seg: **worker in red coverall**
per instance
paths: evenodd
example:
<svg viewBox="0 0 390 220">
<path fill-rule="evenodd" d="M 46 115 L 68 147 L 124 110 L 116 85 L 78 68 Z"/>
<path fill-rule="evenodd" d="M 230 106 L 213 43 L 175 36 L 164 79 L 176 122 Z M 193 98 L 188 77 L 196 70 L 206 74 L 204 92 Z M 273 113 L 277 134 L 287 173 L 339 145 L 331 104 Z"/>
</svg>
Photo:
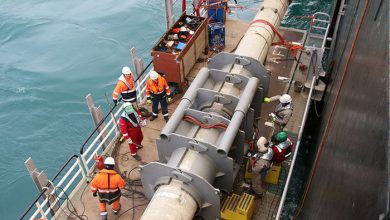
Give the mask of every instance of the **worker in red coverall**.
<svg viewBox="0 0 390 220">
<path fill-rule="evenodd" d="M 141 161 L 141 157 L 137 154 L 137 149 L 141 149 L 143 147 L 141 143 L 143 139 L 143 134 L 141 128 L 141 126 L 145 126 L 146 122 L 141 115 L 139 110 L 130 103 L 126 101 L 123 105 L 124 111 L 121 116 L 120 119 L 120 126 L 121 132 L 123 136 L 127 141 L 129 145 L 131 156 L 138 161 Z"/>
<path fill-rule="evenodd" d="M 111 157 L 107 157 L 104 162 L 105 169 L 102 169 L 93 179 L 91 183 L 91 190 L 95 198 L 99 194 L 99 202 L 100 216 L 102 220 L 107 220 L 107 204 L 112 205 L 113 214 L 117 215 L 119 213 L 121 206 L 120 201 L 121 193 L 121 189 L 123 189 L 125 185 L 125 181 L 123 179 L 114 169 L 115 164 L 115 160 Z"/>
<path fill-rule="evenodd" d="M 279 164 L 280 163 L 287 159 L 289 156 L 290 158 L 293 148 L 293 144 L 289 138 L 287 133 L 283 131 L 279 132 L 274 136 L 272 141 L 275 143 L 272 146 L 273 153 L 272 162 L 275 163 Z"/>
</svg>

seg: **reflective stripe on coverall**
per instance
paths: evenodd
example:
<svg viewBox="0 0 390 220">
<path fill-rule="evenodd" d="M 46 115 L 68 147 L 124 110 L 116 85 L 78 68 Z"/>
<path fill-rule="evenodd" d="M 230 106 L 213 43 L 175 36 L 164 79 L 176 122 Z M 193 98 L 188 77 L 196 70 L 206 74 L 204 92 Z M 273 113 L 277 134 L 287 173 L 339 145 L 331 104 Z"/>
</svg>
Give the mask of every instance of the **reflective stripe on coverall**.
<svg viewBox="0 0 390 220">
<path fill-rule="evenodd" d="M 99 208 L 101 212 L 101 215 L 107 215 L 106 203 L 113 204 L 112 209 L 116 211 L 120 209 L 120 199 L 121 193 L 120 189 L 123 189 L 125 185 L 125 182 L 120 175 L 113 170 L 103 169 L 95 176 L 91 183 L 91 192 L 98 192 L 100 204 L 99 202 Z"/>
<path fill-rule="evenodd" d="M 289 138 L 287 140 L 278 144 L 272 146 L 273 154 L 272 161 L 275 163 L 280 163 L 287 159 L 290 156 L 293 149 L 293 145 Z"/>
<path fill-rule="evenodd" d="M 117 84 L 112 94 L 113 100 L 118 100 L 118 97 L 120 93 L 122 96 L 122 100 L 125 102 L 132 102 L 130 103 L 136 102 L 136 89 L 132 74 L 131 76 L 130 74 L 130 78 L 127 78 L 123 76 L 125 75 L 121 75 L 118 80 Z"/>
<path fill-rule="evenodd" d="M 163 115 L 164 116 L 168 116 L 168 110 L 167 106 L 166 95 L 170 96 L 171 92 L 169 87 L 166 81 L 162 76 L 158 76 L 157 80 L 154 80 L 150 79 L 147 81 L 146 88 L 146 97 L 148 98 L 152 98 L 153 105 L 152 106 L 152 114 L 155 116 L 159 115 L 158 114 L 158 105 L 160 102 Z"/>
</svg>

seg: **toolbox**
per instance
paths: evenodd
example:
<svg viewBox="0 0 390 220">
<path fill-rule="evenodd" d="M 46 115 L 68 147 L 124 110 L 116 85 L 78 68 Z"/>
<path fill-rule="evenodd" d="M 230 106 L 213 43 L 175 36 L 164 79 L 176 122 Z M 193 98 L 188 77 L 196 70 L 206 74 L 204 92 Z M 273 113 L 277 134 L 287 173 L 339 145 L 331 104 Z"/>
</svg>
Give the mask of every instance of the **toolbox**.
<svg viewBox="0 0 390 220">
<path fill-rule="evenodd" d="M 185 78 L 195 64 L 197 60 L 201 55 L 202 53 L 206 53 L 208 46 L 208 42 L 207 19 L 202 17 L 188 15 L 182 14 L 175 24 L 164 34 L 153 48 L 151 53 L 153 60 L 154 70 L 163 75 L 167 81 L 178 85 L 180 92 L 187 86 L 187 82 Z"/>
</svg>

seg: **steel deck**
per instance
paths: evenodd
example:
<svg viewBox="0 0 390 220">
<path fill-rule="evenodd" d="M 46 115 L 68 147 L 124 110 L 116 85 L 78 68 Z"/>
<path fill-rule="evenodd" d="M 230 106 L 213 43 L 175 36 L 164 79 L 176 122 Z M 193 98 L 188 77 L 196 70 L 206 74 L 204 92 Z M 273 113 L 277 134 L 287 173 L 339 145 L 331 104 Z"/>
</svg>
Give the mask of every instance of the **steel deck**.
<svg viewBox="0 0 390 220">
<path fill-rule="evenodd" d="M 142 157 L 142 162 L 135 161 L 130 155 L 127 143 L 118 143 L 112 154 L 117 162 L 119 171 L 133 180 L 139 179 L 139 170 L 137 167 L 142 164 L 158 160 L 155 140 L 156 140 L 165 124 L 161 113 L 158 118 L 152 122 L 148 121 L 148 125 L 143 128 L 144 139 L 142 143 L 144 147 L 137 153 Z M 272 47 L 267 55 L 266 68 L 271 71 L 269 96 L 281 94 L 287 90 L 287 81 L 282 81 L 278 80 L 278 76 L 285 77 L 289 77 L 295 62 L 287 59 L 285 55 L 287 51 L 279 48 Z M 285 178 L 289 166 L 285 164 L 278 185 L 274 186 L 269 186 L 268 190 L 262 198 L 255 200 L 255 210 L 252 219 L 272 219 L 277 209 L 279 196 L 281 195 Z M 109 208 L 108 215 L 108 219 L 139 219 L 146 208 L 149 201 L 135 194 L 135 199 L 131 199 L 132 193 L 124 190 L 123 193 L 131 196 L 128 198 L 122 195 L 121 200 L 122 208 L 118 216 L 114 216 Z M 99 219 L 98 199 L 93 197 L 88 185 L 85 183 L 79 188 L 77 193 L 73 196 L 72 201 L 77 209 L 78 213 L 82 213 L 90 219 Z M 241 21 L 226 20 L 226 47 L 225 51 L 230 52 L 233 50 L 247 29 L 248 24 Z M 292 96 L 295 107 L 293 117 L 290 121 L 287 127 L 289 132 L 293 137 L 298 131 L 301 117 L 306 100 L 300 93 L 295 93 L 292 88 L 290 94 Z M 281 29 L 280 31 L 287 40 L 298 42 L 304 40 L 304 32 L 290 29 Z M 264 104 L 262 110 L 262 116 L 259 122 L 260 133 L 264 133 L 267 129 L 264 124 L 269 114 L 277 103 Z M 186 78 L 190 81 L 195 78 L 200 68 L 207 65 L 205 58 L 202 62 L 198 62 L 190 72 Z M 169 113 L 172 114 L 180 101 L 180 95 L 174 99 L 174 102 L 169 105 Z M 132 186 L 135 190 L 142 191 L 142 186 Z M 238 193 L 243 190 L 237 189 Z M 146 106 L 150 111 L 150 106 Z M 240 186 L 240 181 L 236 184 Z M 71 215 L 68 219 L 73 219 Z"/>
</svg>

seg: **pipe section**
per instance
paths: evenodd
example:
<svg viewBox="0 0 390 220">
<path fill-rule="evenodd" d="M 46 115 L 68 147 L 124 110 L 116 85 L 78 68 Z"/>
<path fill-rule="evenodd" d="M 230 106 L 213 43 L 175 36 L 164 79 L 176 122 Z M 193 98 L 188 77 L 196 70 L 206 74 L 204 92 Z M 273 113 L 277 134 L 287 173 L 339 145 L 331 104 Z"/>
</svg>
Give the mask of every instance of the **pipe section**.
<svg viewBox="0 0 390 220">
<path fill-rule="evenodd" d="M 184 183 L 178 180 L 173 179 L 168 185 L 163 185 L 158 188 L 143 215 L 141 220 L 150 219 L 174 219 L 191 220 L 196 212 L 198 205 L 194 197 L 182 189 Z M 181 170 L 190 172 L 203 178 L 209 182 L 213 182 L 215 178 L 216 168 L 214 162 L 209 158 L 200 154 L 194 150 L 188 149 L 185 154 L 178 167 Z M 175 151 L 172 156 L 168 164 L 170 164 L 171 160 L 176 160 L 177 154 L 180 154 L 180 151 Z"/>
<path fill-rule="evenodd" d="M 274 35 L 273 31 L 270 27 L 265 24 L 261 23 L 253 23 L 248 29 L 234 53 L 238 55 L 245 56 L 253 58 L 257 60 L 261 63 L 264 63 L 268 50 L 271 45 Z M 260 19 L 265 20 L 272 24 L 276 28 L 279 26 L 288 7 L 288 0 L 265 0 L 262 7 L 253 20 L 257 20 Z"/>
<path fill-rule="evenodd" d="M 178 219 L 185 220 L 192 220 L 195 213 L 197 209 L 197 205 L 196 201 L 192 198 L 190 194 L 183 190 L 182 189 L 182 181 L 173 180 L 167 185 L 163 185 L 158 188 L 149 204 L 141 218 L 141 220 L 169 219 L 174 220 Z"/>
<path fill-rule="evenodd" d="M 151 220 L 155 219 L 174 220 L 178 219 L 187 220 L 191 220 L 199 207 L 193 197 L 182 188 L 183 183 L 173 179 L 169 184 L 159 186 L 150 203 L 142 216 L 142 220 Z M 274 36 L 272 29 L 266 25 L 261 23 L 253 23 L 248 29 L 237 48 L 234 54 L 254 58 L 263 64 Z M 258 81 L 252 78 L 240 96 L 240 101 L 219 146 L 219 152 L 224 155 L 227 155 L 236 135 L 256 92 Z M 161 133 L 162 136 L 172 133 L 184 116 L 184 108 L 189 107 L 196 96 L 196 89 L 203 85 L 208 77 L 208 73 L 202 69 L 184 96 L 182 102 L 169 121 Z M 288 7 L 288 0 L 265 0 L 261 8 L 253 20 L 261 19 L 265 20 L 278 27 Z M 199 153 L 195 156 L 192 152 L 183 156 L 180 167 L 189 171 L 200 165 L 197 161 L 205 155 Z M 201 168 L 207 171 L 196 171 L 198 174 L 204 176 L 212 185 L 215 174 L 215 169 L 208 162 Z M 230 83 L 227 83 L 219 90 L 236 96 L 240 93 Z M 247 74 L 240 65 L 234 65 L 230 73 Z M 201 132 L 202 136 L 207 133 Z"/>
</svg>

